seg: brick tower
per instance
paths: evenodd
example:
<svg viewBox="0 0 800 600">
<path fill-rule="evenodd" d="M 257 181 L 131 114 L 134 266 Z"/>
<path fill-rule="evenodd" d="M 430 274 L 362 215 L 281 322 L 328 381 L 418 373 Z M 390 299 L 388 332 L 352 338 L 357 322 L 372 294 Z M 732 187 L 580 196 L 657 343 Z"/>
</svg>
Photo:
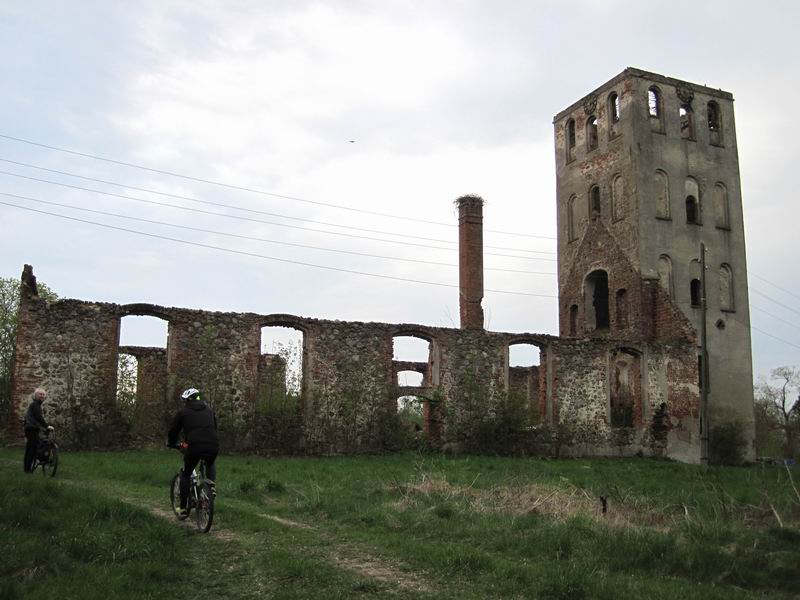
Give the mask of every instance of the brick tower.
<svg viewBox="0 0 800 600">
<path fill-rule="evenodd" d="M 698 387 L 707 394 L 707 414 L 711 433 L 716 425 L 736 421 L 743 425 L 749 442 L 748 457 L 753 457 L 754 418 L 749 306 L 742 203 L 732 94 L 637 69 L 629 68 L 558 114 L 554 119 L 557 176 L 559 316 L 562 337 L 599 337 L 629 343 L 650 340 L 664 341 L 687 332 L 698 340 Z M 705 248 L 705 283 L 708 381 L 700 381 L 703 364 L 700 346 L 702 324 L 701 243 Z M 652 377 L 670 377 L 668 371 Z"/>
</svg>

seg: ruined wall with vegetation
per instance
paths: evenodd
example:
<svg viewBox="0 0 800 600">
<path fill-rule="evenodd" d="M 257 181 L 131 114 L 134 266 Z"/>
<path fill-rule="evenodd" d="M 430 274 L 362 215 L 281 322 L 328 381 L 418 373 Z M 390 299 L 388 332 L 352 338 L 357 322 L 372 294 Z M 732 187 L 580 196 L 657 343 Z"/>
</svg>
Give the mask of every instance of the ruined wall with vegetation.
<svg viewBox="0 0 800 600">
<path fill-rule="evenodd" d="M 165 423 L 180 404 L 180 391 L 194 386 L 217 412 L 224 450 L 254 450 L 329 454 L 386 451 L 403 447 L 403 431 L 398 416 L 398 394 L 417 394 L 424 399 L 428 441 L 431 446 L 454 452 L 512 452 L 581 455 L 663 455 L 696 461 L 698 392 L 695 353 L 691 342 L 639 343 L 634 349 L 609 339 L 570 339 L 538 334 L 503 333 L 415 325 L 329 321 L 292 316 L 210 312 L 143 304 L 127 305 L 61 300 L 49 303 L 36 297 L 34 276 L 26 271 L 23 282 L 9 437 L 20 440 L 19 421 L 34 387 L 44 386 L 50 395 L 44 409 L 69 446 L 105 446 L 163 439 Z M 303 332 L 302 381 L 295 392 L 285 386 L 286 363 L 282 358 L 260 353 L 261 327 L 288 326 Z M 152 315 L 168 321 L 167 349 L 119 347 L 120 318 L 129 315 Z M 117 359 L 121 351 L 138 357 L 139 383 L 132 423 L 125 425 L 116 404 Z M 427 363 L 393 361 L 393 340 L 400 335 L 428 340 L 431 354 Z M 540 349 L 540 365 L 525 368 L 509 367 L 509 345 L 531 343 Z M 401 368 L 424 373 L 421 387 L 399 387 L 396 377 Z M 622 421 L 612 423 L 612 399 L 619 404 Z"/>
</svg>

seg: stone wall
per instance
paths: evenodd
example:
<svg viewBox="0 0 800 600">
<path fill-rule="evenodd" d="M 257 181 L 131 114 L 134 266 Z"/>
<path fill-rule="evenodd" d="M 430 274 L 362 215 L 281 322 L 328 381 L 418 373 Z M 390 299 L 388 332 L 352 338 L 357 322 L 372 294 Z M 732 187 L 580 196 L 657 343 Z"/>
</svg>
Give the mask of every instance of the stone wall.
<svg viewBox="0 0 800 600">
<path fill-rule="evenodd" d="M 292 316 L 210 312 L 143 304 L 127 305 L 61 300 L 49 304 L 37 297 L 32 271 L 24 277 L 14 381 L 10 438 L 21 439 L 19 421 L 34 387 L 46 387 L 49 396 L 45 411 L 70 446 L 110 446 L 122 442 L 124 430 L 115 407 L 117 357 L 121 351 L 138 356 L 140 388 L 130 440 L 156 440 L 164 436 L 164 423 L 180 404 L 180 391 L 195 386 L 217 411 L 224 450 L 289 448 L 307 453 L 333 454 L 392 450 L 398 427 L 397 393 L 410 391 L 428 397 L 429 441 L 433 446 L 454 450 L 469 448 L 477 431 L 487 432 L 503 415 L 515 387 L 523 384 L 539 422 L 519 422 L 519 429 L 536 436 L 548 449 L 571 455 L 609 455 L 656 454 L 696 461 L 698 396 L 695 352 L 691 340 L 677 339 L 662 343 L 583 338 L 572 339 L 536 334 L 487 332 L 483 330 L 428 327 L 421 325 L 329 321 Z M 262 326 L 287 326 L 303 331 L 302 386 L 296 409 L 287 404 L 279 420 L 260 409 L 266 388 L 284 375 L 282 360 L 259 353 Z M 156 316 L 169 321 L 167 349 L 119 348 L 119 319 L 132 314 Z M 615 358 L 621 350 L 630 356 L 634 416 L 631 427 L 610 427 L 610 404 Z M 402 363 L 392 359 L 394 336 L 414 336 L 430 342 L 429 363 Z M 509 345 L 529 343 L 540 348 L 540 366 L 521 371 L 508 367 Z M 422 386 L 407 391 L 397 385 L 396 371 L 410 367 L 423 373 Z M 285 436 L 284 444 L 276 444 L 276 437 Z"/>
</svg>

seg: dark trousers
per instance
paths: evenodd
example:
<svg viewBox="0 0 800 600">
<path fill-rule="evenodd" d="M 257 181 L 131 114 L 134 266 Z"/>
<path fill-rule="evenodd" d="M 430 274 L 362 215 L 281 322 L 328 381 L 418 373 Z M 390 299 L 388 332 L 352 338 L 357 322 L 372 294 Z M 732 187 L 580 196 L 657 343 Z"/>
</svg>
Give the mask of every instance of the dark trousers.
<svg viewBox="0 0 800 600">
<path fill-rule="evenodd" d="M 25 430 L 26 443 L 23 468 L 25 472 L 31 472 L 34 460 L 37 452 L 39 441 L 39 429 L 34 427 L 26 427 Z"/>
<path fill-rule="evenodd" d="M 194 451 L 190 449 L 184 456 L 184 466 L 181 472 L 180 487 L 180 508 L 186 508 L 191 474 L 198 464 L 201 459 L 205 460 L 206 466 L 206 479 L 216 482 L 216 471 L 215 460 L 217 456 L 217 450 L 209 451 Z"/>
</svg>

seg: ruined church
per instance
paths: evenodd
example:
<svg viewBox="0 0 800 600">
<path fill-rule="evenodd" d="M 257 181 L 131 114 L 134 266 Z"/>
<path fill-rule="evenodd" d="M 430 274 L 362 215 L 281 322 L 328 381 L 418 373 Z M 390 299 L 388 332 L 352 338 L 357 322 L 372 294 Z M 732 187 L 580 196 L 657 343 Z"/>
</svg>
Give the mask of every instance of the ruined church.
<svg viewBox="0 0 800 600">
<path fill-rule="evenodd" d="M 323 320 L 284 314 L 226 313 L 144 304 L 119 304 L 66 299 L 50 302 L 39 297 L 32 266 L 23 269 L 8 438 L 20 438 L 19 422 L 35 386 L 49 390 L 48 417 L 73 447 L 110 447 L 124 439 L 133 444 L 159 441 L 184 387 L 198 387 L 218 414 L 222 436 L 241 450 L 264 448 L 263 418 L 284 395 L 273 393 L 287 366 L 280 358 L 260 351 L 261 329 L 270 326 L 290 327 L 302 333 L 302 373 L 296 420 L 288 420 L 298 453 L 327 454 L 386 451 L 397 427 L 398 398 L 412 396 L 421 400 L 424 436 L 431 447 L 455 450 L 469 448 L 469 438 L 502 415 L 511 398 L 521 398 L 527 418 L 522 431 L 542 453 L 566 456 L 662 456 L 688 462 L 706 461 L 715 425 L 738 422 L 748 438 L 747 457 L 753 457 L 754 420 L 748 289 L 741 194 L 732 94 L 630 67 L 558 114 L 554 119 L 558 220 L 559 335 L 485 331 L 482 307 L 483 289 L 482 199 L 470 195 L 458 199 L 460 328 Z M 167 348 L 120 346 L 120 320 L 129 315 L 153 316 L 167 322 Z M 136 405 L 130 423 L 122 421 L 116 397 L 119 353 L 137 357 Z M 393 357 L 393 343 L 403 336 L 427 341 L 427 361 L 404 361 Z M 519 368 L 509 364 L 510 349 L 519 344 L 538 347 L 540 364 Z M 419 386 L 400 385 L 399 372 L 421 373 Z"/>
</svg>

